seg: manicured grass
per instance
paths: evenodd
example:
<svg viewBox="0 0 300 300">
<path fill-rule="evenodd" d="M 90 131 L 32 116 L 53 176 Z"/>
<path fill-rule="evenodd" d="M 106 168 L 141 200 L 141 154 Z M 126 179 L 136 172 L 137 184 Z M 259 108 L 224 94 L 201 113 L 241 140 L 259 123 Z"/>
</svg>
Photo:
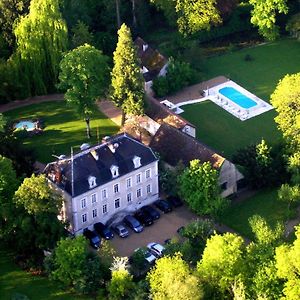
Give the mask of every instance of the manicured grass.
<svg viewBox="0 0 300 300">
<path fill-rule="evenodd" d="M 46 163 L 54 160 L 55 158 L 51 154 L 59 155 L 64 154 L 69 156 L 72 147 L 74 147 L 74 151 L 76 151 L 80 145 L 87 142 L 94 145 L 97 141 L 97 127 L 99 134 L 99 138 L 101 141 L 101 137 L 114 134 L 118 131 L 119 127 L 98 110 L 91 119 L 91 128 L 93 136 L 89 141 L 86 136 L 86 124 L 83 119 L 80 119 L 72 108 L 68 107 L 62 100 L 57 102 L 47 102 L 24 107 L 5 113 L 5 116 L 7 116 L 13 120 L 37 118 L 41 118 L 44 120 L 45 128 L 42 134 L 37 136 L 29 137 L 24 138 L 24 145 L 35 150 L 39 161 Z"/>
<path fill-rule="evenodd" d="M 256 214 L 261 216 L 265 218 L 268 223 L 272 226 L 276 225 L 277 221 L 284 222 L 285 220 L 287 209 L 287 204 L 282 202 L 278 200 L 277 195 L 277 189 L 269 189 L 267 190 L 263 190 L 259 192 L 254 196 L 248 199 L 243 202 L 232 205 L 225 213 L 223 217 L 221 217 L 221 222 L 225 224 L 244 236 L 253 239 L 253 235 L 249 226 L 248 219 L 252 216 Z"/>
<path fill-rule="evenodd" d="M 205 60 L 204 66 L 205 68 L 204 72 L 206 79 L 210 79 L 216 76 L 225 75 L 264 100 L 269 101 L 270 96 L 273 92 L 279 80 L 287 74 L 296 73 L 300 71 L 300 42 L 293 39 L 285 39 L 252 48 L 245 49 L 237 51 Z M 254 59 L 251 61 L 245 61 L 245 55 L 249 55 Z"/>
<path fill-rule="evenodd" d="M 263 138 L 265 138 L 267 142 L 274 143 L 280 139 L 280 134 L 276 127 L 274 120 L 275 115 L 275 111 L 270 111 L 246 121 L 241 121 L 217 105 L 210 101 L 206 101 L 195 104 L 183 106 L 184 112 L 182 116 L 196 126 L 197 130 L 196 129 L 197 138 L 216 150 L 221 154 L 228 158 L 239 149 L 253 143 L 259 142 Z"/>
<path fill-rule="evenodd" d="M 50 282 L 46 277 L 34 276 L 22 270 L 16 265 L 13 262 L 13 258 L 11 254 L 0 243 L 0 299 L 6 300 L 12 299 L 12 296 L 16 293 L 22 294 L 27 296 L 31 300 L 61 300 L 84 299 L 91 299 L 86 297 L 82 297 L 66 292 L 59 290 L 55 284 Z"/>
</svg>

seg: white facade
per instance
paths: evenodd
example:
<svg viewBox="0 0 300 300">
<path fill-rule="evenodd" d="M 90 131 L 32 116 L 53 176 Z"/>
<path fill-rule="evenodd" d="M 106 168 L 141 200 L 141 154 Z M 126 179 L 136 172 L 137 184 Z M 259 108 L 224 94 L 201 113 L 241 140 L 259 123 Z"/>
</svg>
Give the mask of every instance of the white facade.
<svg viewBox="0 0 300 300">
<path fill-rule="evenodd" d="M 87 228 L 93 230 L 93 224 L 99 222 L 105 223 L 116 215 L 116 217 L 119 215 L 124 216 L 129 213 L 137 210 L 143 206 L 151 203 L 158 199 L 159 194 L 158 177 L 158 162 L 156 161 L 144 166 L 143 166 L 127 174 L 116 178 L 106 184 L 94 188 L 85 193 L 73 198 L 70 197 L 67 201 L 71 202 L 69 206 L 66 202 L 65 206 L 67 210 L 66 214 L 71 222 L 72 231 L 76 234 L 81 232 Z"/>
</svg>

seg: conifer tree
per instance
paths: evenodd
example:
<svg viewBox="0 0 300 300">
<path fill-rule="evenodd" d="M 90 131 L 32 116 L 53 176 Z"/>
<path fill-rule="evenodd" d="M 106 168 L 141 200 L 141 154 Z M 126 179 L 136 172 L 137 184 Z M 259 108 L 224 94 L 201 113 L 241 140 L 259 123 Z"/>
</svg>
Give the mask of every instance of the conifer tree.
<svg viewBox="0 0 300 300">
<path fill-rule="evenodd" d="M 110 96 L 112 100 L 116 105 L 116 106 L 121 108 L 123 113 L 122 118 L 122 124 L 124 124 L 126 115 L 143 115 L 144 111 L 144 96 L 143 81 L 138 62 L 137 52 L 134 46 L 130 30 L 124 23 L 118 31 L 118 43 L 113 57 L 114 65 L 111 75 L 111 91 Z"/>
<path fill-rule="evenodd" d="M 32 95 L 41 94 L 53 91 L 58 77 L 58 68 L 62 53 L 67 49 L 67 27 L 65 22 L 62 17 L 59 7 L 60 0 L 32 0 L 30 6 L 29 14 L 21 18 L 14 31 L 16 37 L 17 47 L 17 51 L 16 60 L 19 65 L 19 72 L 21 72 L 24 80 L 28 80 L 30 87 L 30 91 Z"/>
</svg>

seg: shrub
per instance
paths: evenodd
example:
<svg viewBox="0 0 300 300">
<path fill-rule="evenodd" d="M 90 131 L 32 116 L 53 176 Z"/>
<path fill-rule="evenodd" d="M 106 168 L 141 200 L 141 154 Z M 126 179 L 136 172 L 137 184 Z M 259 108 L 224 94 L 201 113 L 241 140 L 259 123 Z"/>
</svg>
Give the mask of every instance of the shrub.
<svg viewBox="0 0 300 300">
<path fill-rule="evenodd" d="M 248 62 L 255 60 L 254 59 L 250 54 L 246 54 L 244 58 L 245 61 Z"/>
</svg>

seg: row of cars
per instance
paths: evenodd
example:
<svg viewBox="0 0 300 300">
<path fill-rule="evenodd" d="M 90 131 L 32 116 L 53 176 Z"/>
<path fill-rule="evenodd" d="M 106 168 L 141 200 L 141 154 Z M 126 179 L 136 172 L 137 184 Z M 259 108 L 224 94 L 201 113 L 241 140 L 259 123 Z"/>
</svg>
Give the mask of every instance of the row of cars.
<svg viewBox="0 0 300 300">
<path fill-rule="evenodd" d="M 124 217 L 123 222 L 119 223 L 115 225 L 110 228 L 103 224 L 99 222 L 99 223 L 94 224 L 94 231 L 87 229 L 83 232 L 85 237 L 89 239 L 91 246 L 95 248 L 99 248 L 101 243 L 101 237 L 108 240 L 113 238 L 114 234 L 113 234 L 112 230 L 118 235 L 123 238 L 127 237 L 130 234 L 126 226 L 130 228 L 137 233 L 142 232 L 145 226 L 149 226 L 153 224 L 155 220 L 160 219 L 160 212 L 152 206 L 147 205 L 143 207 L 133 215 L 128 215 Z M 154 206 L 164 213 L 172 212 L 173 207 L 180 207 L 183 203 L 179 198 L 175 197 L 169 197 L 165 200 L 161 199 L 154 202 Z"/>
</svg>

